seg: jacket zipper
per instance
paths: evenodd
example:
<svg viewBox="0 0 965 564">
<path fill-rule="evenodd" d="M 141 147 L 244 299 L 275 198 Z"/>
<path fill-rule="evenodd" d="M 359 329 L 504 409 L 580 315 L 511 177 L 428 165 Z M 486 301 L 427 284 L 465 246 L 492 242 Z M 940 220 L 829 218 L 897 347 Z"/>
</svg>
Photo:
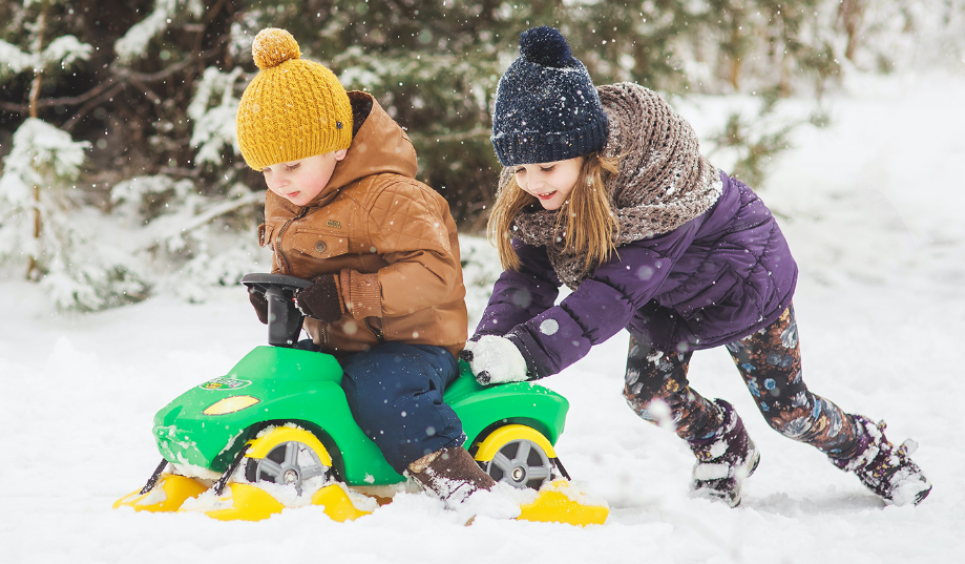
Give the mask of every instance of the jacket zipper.
<svg viewBox="0 0 965 564">
<path fill-rule="evenodd" d="M 290 261 L 283 251 L 283 247 L 281 243 L 282 237 L 292 223 L 297 220 L 305 216 L 309 209 L 306 207 L 297 215 L 287 221 L 279 231 L 275 241 L 275 246 L 277 254 L 283 259 L 285 267 L 285 274 L 289 275 L 293 275 Z M 324 324 L 320 324 L 321 334 L 324 347 L 328 348 L 328 335 Z"/>
<path fill-rule="evenodd" d="M 373 321 L 373 322 L 365 324 L 369 329 L 376 337 L 379 343 L 383 343 L 385 342 L 383 330 L 381 326 L 381 321 Z"/>
<path fill-rule="evenodd" d="M 304 208 L 298 215 L 288 220 L 279 231 L 279 232 L 275 240 L 275 245 L 279 256 L 284 260 L 285 266 L 285 274 L 289 275 L 293 275 L 291 265 L 289 260 L 283 251 L 281 240 L 283 235 L 289 226 L 295 221 L 305 216 L 308 212 L 308 208 Z"/>
</svg>

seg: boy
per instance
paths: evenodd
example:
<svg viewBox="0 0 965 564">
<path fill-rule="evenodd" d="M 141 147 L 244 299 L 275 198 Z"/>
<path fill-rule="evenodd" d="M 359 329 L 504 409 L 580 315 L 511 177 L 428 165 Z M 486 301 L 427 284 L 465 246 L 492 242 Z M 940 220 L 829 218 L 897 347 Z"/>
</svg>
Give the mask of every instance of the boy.
<svg viewBox="0 0 965 564">
<path fill-rule="evenodd" d="M 251 49 L 260 72 L 244 90 L 237 116 L 238 142 L 247 165 L 263 173 L 268 187 L 264 224 L 259 230 L 260 244 L 273 250 L 272 271 L 312 280 L 312 286 L 295 294 L 295 303 L 306 316 L 304 326 L 316 347 L 337 357 L 344 371 L 343 387 L 357 423 L 398 473 L 406 473 L 449 504 L 459 503 L 478 490 L 490 490 L 495 484 L 462 446 L 465 439 L 458 416 L 443 401 L 443 391 L 458 375 L 456 356 L 467 338 L 467 317 L 456 227 L 445 199 L 415 178 L 417 158 L 408 136 L 368 93 L 346 92 L 332 72 L 321 64 L 300 59 L 298 44 L 287 31 L 271 28 L 260 31 Z M 250 294 L 261 322 L 267 321 L 267 306 L 262 295 Z"/>
</svg>

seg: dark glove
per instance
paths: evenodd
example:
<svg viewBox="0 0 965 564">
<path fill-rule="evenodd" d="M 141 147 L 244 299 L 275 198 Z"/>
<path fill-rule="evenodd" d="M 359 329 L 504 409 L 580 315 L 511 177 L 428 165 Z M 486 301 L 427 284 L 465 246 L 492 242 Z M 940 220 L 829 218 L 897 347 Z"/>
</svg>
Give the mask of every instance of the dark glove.
<svg viewBox="0 0 965 564">
<path fill-rule="evenodd" d="M 521 352 L 509 338 L 495 335 L 484 335 L 475 341 L 471 340 L 466 343 L 464 350 L 460 352 L 460 358 L 468 363 L 476 379 L 480 384 L 485 385 L 527 380 L 527 363 Z"/>
<path fill-rule="evenodd" d="M 345 312 L 340 293 L 337 275 L 325 274 L 313 278 L 311 286 L 296 293 L 294 297 L 295 305 L 304 315 L 313 317 L 327 323 L 332 323 L 339 320 Z"/>
<path fill-rule="evenodd" d="M 264 294 L 258 292 L 251 288 L 249 290 L 249 299 L 256 312 L 258 318 L 261 323 L 266 324 L 268 323 L 268 302 Z"/>
</svg>

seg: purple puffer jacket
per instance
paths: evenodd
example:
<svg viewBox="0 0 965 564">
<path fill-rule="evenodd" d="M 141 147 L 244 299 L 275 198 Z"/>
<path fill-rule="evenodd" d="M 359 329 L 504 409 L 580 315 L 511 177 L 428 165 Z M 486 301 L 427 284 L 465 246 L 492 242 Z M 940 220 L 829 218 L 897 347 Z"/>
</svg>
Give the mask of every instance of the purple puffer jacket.
<svg viewBox="0 0 965 564">
<path fill-rule="evenodd" d="M 493 334 L 509 336 L 526 356 L 530 378 L 539 378 L 557 373 L 586 355 L 591 346 L 603 342 L 626 327 L 660 351 L 704 349 L 722 345 L 751 334 L 775 321 L 791 303 L 798 272 L 786 241 L 770 211 L 748 186 L 721 173 L 723 188 L 720 198 L 709 210 L 671 232 L 618 247 L 618 257 L 596 268 L 573 293 L 554 306 L 561 284 L 543 248 L 513 241 L 523 265 L 520 271 L 505 271 L 500 277 L 475 334 Z"/>
</svg>

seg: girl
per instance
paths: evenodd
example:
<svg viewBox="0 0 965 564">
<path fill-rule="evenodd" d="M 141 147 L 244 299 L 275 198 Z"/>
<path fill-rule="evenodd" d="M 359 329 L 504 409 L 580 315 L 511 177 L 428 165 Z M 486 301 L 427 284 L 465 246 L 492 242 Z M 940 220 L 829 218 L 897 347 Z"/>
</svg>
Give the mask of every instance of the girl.
<svg viewBox="0 0 965 564">
<path fill-rule="evenodd" d="M 590 348 L 625 328 L 631 333 L 624 394 L 633 410 L 648 422 L 668 412 L 678 435 L 688 442 L 697 459 L 690 487 L 694 495 L 739 505 L 743 480 L 755 471 L 760 456 L 733 407 L 726 400 L 707 400 L 690 387 L 687 376 L 692 351 L 725 345 L 769 426 L 785 436 L 815 446 L 840 468 L 855 473 L 864 485 L 892 504 L 918 504 L 932 488 L 904 445 L 896 449 L 883 434 L 884 424 L 842 411 L 837 405 L 809 391 L 802 379 L 800 353 L 792 300 L 798 270 L 774 217 L 750 188 L 714 168 L 700 153 L 694 130 L 655 93 L 637 84 L 622 83 L 595 88 L 583 64 L 572 56 L 564 37 L 555 29 L 539 26 L 523 33 L 520 40 L 521 55 L 500 79 L 494 113 L 492 143 L 504 169 L 488 228 L 505 266 L 477 330 L 462 354 L 481 383 L 528 380 L 555 374 L 586 355 Z M 554 306 L 562 283 L 574 291 Z"/>
</svg>

